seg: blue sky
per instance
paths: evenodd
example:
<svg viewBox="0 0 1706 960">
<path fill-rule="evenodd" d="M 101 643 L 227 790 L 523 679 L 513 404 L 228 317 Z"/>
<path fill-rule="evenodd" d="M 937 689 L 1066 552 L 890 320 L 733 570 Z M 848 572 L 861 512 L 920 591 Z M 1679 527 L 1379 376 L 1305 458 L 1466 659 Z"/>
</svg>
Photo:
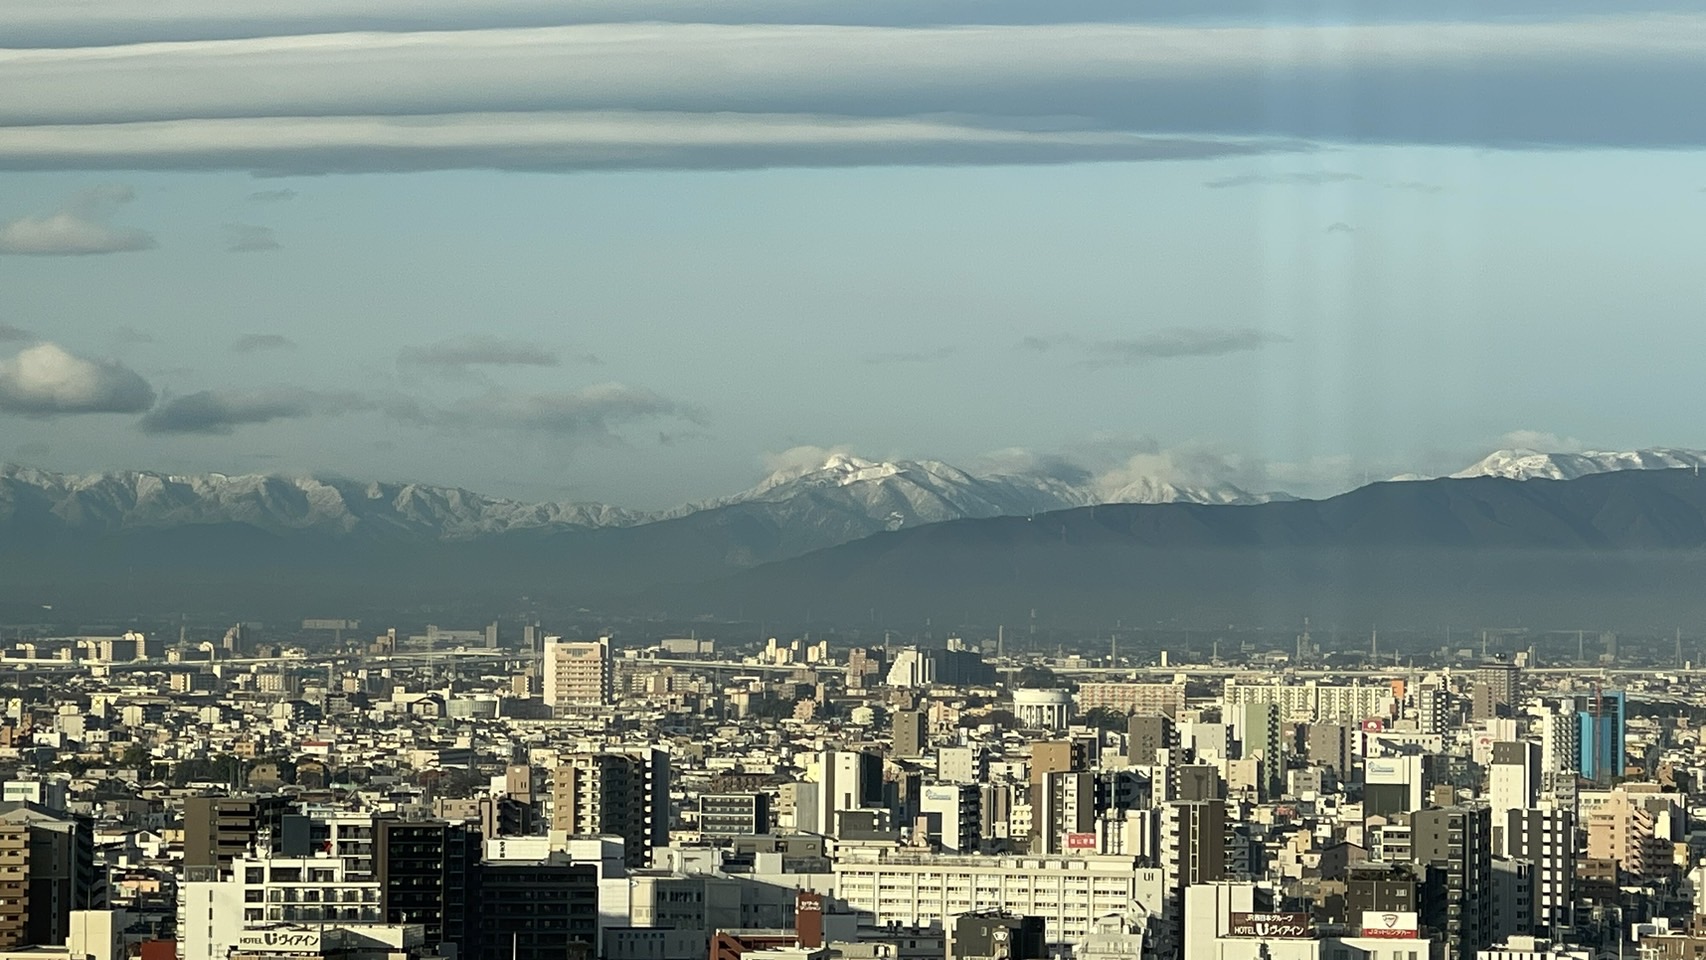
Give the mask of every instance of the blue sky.
<svg viewBox="0 0 1706 960">
<path fill-rule="evenodd" d="M 117 3 L 65 11 L 33 0 L 0 10 L 0 85 L 22 93 L 0 105 L 0 330 L 0 460 L 60 468 L 315 472 L 459 484 L 486 492 L 654 507 L 729 492 L 820 447 L 1016 470 L 1062 455 L 1089 468 L 1325 494 L 1370 476 L 1456 469 L 1496 446 L 1706 446 L 1691 403 L 1701 346 L 1706 204 L 1702 117 L 1684 104 L 1706 81 L 1706 17 L 1656 8 L 1506 5 L 1472 20 L 1402 16 L 1403 7 L 1211 5 L 1189 20 L 1162 6 L 1146 21 L 1108 21 L 1110 3 L 789 4 L 500 3 L 481 13 L 370 0 L 354 22 L 307 5 L 260 5 L 242 22 L 192 0 L 167 5 L 176 16 L 134 23 Z"/>
</svg>

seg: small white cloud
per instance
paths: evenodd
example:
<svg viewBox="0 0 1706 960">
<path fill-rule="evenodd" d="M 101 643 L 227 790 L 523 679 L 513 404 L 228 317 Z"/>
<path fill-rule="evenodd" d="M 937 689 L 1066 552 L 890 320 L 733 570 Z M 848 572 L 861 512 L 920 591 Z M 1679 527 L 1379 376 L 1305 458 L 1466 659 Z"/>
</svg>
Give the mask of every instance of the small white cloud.
<svg viewBox="0 0 1706 960">
<path fill-rule="evenodd" d="M 147 231 L 131 228 L 117 228 L 80 218 L 70 212 L 61 212 L 45 217 L 23 217 L 0 226 L 0 254 L 39 256 L 76 256 L 138 251 L 153 248 L 157 243 Z"/>
<path fill-rule="evenodd" d="M 1587 450 L 1587 445 L 1582 441 L 1573 437 L 1562 436 L 1549 432 L 1523 429 L 1508 432 L 1499 438 L 1499 447 L 1510 449 L 1522 449 L 1545 453 L 1578 453 Z"/>
<path fill-rule="evenodd" d="M 834 456 L 852 456 L 852 449 L 846 445 L 836 445 L 827 447 L 814 445 L 800 445 L 778 452 L 768 452 L 763 455 L 762 460 L 765 470 L 771 474 L 799 475 L 822 467 Z"/>
<path fill-rule="evenodd" d="M 34 417 L 48 417 L 65 414 L 102 413 L 139 413 L 151 407 L 155 399 L 155 391 L 140 375 L 117 361 L 96 361 L 77 356 L 56 344 L 43 342 L 26 348 L 11 358 L 0 360 L 0 411 Z"/>
<path fill-rule="evenodd" d="M 39 256 L 76 256 L 138 251 L 152 248 L 157 245 L 152 235 L 140 229 L 111 226 L 107 221 L 118 206 L 134 199 L 134 190 L 122 184 L 103 184 L 80 191 L 61 211 L 41 216 L 25 216 L 0 225 L 0 254 Z"/>
</svg>

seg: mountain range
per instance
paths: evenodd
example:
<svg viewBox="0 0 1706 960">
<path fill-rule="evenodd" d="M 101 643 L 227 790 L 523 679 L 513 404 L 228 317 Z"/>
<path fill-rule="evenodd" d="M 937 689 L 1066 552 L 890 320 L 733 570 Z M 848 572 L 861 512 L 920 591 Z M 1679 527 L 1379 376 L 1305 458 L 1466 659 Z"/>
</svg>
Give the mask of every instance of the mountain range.
<svg viewBox="0 0 1706 960">
<path fill-rule="evenodd" d="M 111 533 L 237 522 L 271 533 L 432 541 L 461 541 L 525 531 L 538 534 L 636 526 L 739 505 L 753 505 L 800 529 L 823 527 L 823 546 L 875 532 L 963 518 L 1030 514 L 1106 502 L 1255 503 L 1286 496 L 1282 494 L 1252 494 L 1226 482 L 1192 487 L 1146 479 L 1105 490 L 1088 478 L 1067 480 L 1041 474 L 973 474 L 938 461 L 875 462 L 837 453 L 816 467 L 778 471 L 744 492 L 653 513 L 582 501 L 530 503 L 488 497 L 462 489 L 414 483 L 363 482 L 336 478 L 209 474 L 182 476 L 136 471 L 73 476 L 22 467 L 0 466 L 0 532 L 19 530 Z"/>
<path fill-rule="evenodd" d="M 1126 610 L 1125 601 L 1165 587 L 1174 616 L 1260 616 L 1331 593 L 1345 604 L 1423 612 L 1477 594 L 1474 581 L 1429 595 L 1441 571 L 1405 566 L 1428 556 L 1456 571 L 1479 570 L 1492 598 L 1535 559 L 1617 557 L 1614 573 L 1657 562 L 1653 583 L 1668 583 L 1672 567 L 1701 546 L 1696 528 L 1706 529 L 1690 480 L 1706 454 L 1675 449 L 1622 453 L 1552 454 L 1503 450 L 1450 478 L 1381 483 L 1319 502 L 1248 492 L 1227 484 L 1192 486 L 1151 483 L 1113 491 L 1084 478 L 970 473 L 938 462 L 878 462 L 838 455 L 813 468 L 780 472 L 741 494 L 654 513 L 583 503 L 526 504 L 444 487 L 339 480 L 118 473 L 76 478 L 23 468 L 0 468 L 0 602 L 227 608 L 256 604 L 338 610 L 424 602 L 481 604 L 525 595 L 584 605 L 727 616 L 765 609 L 794 616 L 931 615 L 1039 606 L 1089 617 Z M 1619 578 L 1597 568 L 1584 582 L 1573 566 L 1552 582 L 1587 585 L 1564 600 L 1577 604 Z M 1394 594 L 1369 578 L 1401 571 L 1410 581 Z M 1528 558 L 1513 568 L 1484 569 L 1494 556 Z M 1434 598 L 1409 608 L 1411 593 Z"/>
</svg>

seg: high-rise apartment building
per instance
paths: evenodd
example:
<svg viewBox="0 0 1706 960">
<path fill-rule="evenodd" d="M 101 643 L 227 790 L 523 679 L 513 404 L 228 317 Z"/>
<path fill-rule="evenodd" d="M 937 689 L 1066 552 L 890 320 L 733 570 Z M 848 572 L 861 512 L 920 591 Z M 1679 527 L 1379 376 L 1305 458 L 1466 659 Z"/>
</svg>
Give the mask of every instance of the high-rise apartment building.
<svg viewBox="0 0 1706 960">
<path fill-rule="evenodd" d="M 1418 866 L 1436 868 L 1443 874 L 1444 918 L 1442 931 L 1447 960 L 1475 960 L 1478 951 L 1490 945 L 1493 933 L 1493 883 L 1490 809 L 1456 806 L 1417 811 L 1411 818 L 1413 860 Z"/>
<path fill-rule="evenodd" d="M 901 710 L 893 713 L 893 740 L 894 754 L 899 757 L 913 758 L 922 757 L 927 740 L 926 731 L 926 719 L 921 710 Z"/>
<path fill-rule="evenodd" d="M 668 753 L 658 749 L 577 754 L 565 757 L 553 774 L 551 830 L 573 836 L 615 836 L 623 839 L 625 862 L 632 867 L 649 866 L 652 848 L 668 846 L 671 821 L 670 792 L 670 763 Z"/>
<path fill-rule="evenodd" d="M 184 860 L 186 866 L 228 868 L 234 860 L 247 854 L 263 830 L 275 832 L 286 805 L 283 797 L 231 796 L 187 797 L 183 806 Z"/>
<path fill-rule="evenodd" d="M 382 817 L 375 822 L 373 847 L 383 915 L 386 923 L 423 925 L 427 944 L 455 943 L 464 957 L 478 954 L 478 936 L 479 877 L 483 838 L 475 825 L 441 820 L 410 821 Z"/>
<path fill-rule="evenodd" d="M 571 711 L 578 708 L 597 707 L 610 703 L 613 695 L 613 666 L 608 637 L 592 642 L 566 641 L 559 637 L 546 637 L 542 664 L 544 700 L 555 711 Z"/>
<path fill-rule="evenodd" d="M 1158 751 L 1175 748 L 1178 744 L 1178 735 L 1174 721 L 1170 716 L 1137 714 L 1130 717 L 1127 726 L 1128 741 L 1127 762 L 1136 765 L 1153 765 L 1159 762 Z"/>
<path fill-rule="evenodd" d="M 71 911 L 97 908 L 104 883 L 98 880 L 91 827 L 86 820 L 53 814 L 25 803 L 0 803 L 0 948 L 62 945 L 70 933 Z"/>
<path fill-rule="evenodd" d="M 1472 692 L 1472 719 L 1481 720 L 1511 716 L 1518 697 L 1519 683 L 1519 670 L 1515 664 L 1504 660 L 1494 660 L 1482 663 L 1475 671 Z"/>
<path fill-rule="evenodd" d="M 1510 810 L 1506 815 L 1504 838 L 1505 856 L 1529 861 L 1533 865 L 1532 930 L 1533 935 L 1554 938 L 1573 927 L 1573 906 L 1575 894 L 1576 856 L 1575 817 L 1568 809 L 1548 807 L 1540 809 Z"/>
</svg>

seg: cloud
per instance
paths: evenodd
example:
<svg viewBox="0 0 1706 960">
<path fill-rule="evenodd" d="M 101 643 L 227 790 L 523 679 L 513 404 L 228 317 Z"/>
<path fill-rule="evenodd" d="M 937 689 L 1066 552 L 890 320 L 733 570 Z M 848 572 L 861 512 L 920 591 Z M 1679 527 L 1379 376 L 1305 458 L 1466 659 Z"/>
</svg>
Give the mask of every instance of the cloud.
<svg viewBox="0 0 1706 960">
<path fill-rule="evenodd" d="M 1330 224 L 1325 228 L 1325 232 L 1331 234 L 1338 233 L 1347 234 L 1354 233 L 1356 228 L 1345 222 L 1340 221 Z"/>
<path fill-rule="evenodd" d="M 0 342 L 34 341 L 37 337 L 33 332 L 4 322 L 0 322 Z"/>
<path fill-rule="evenodd" d="M 1205 182 L 1204 186 L 1213 189 L 1220 189 L 1254 185 L 1297 185 L 1306 186 L 1363 180 L 1359 174 L 1344 172 L 1293 172 L 1273 174 L 1250 174 L 1238 175 Z"/>
<path fill-rule="evenodd" d="M 242 354 L 294 348 L 296 343 L 284 335 L 272 333 L 256 333 L 241 336 L 231 346 L 231 352 Z"/>
<path fill-rule="evenodd" d="M 264 203 L 290 201 L 298 195 L 294 189 L 284 188 L 251 192 L 246 199 L 251 201 Z"/>
<path fill-rule="evenodd" d="M 300 388 L 286 387 L 255 390 L 206 390 L 169 399 L 143 417 L 137 426 L 146 434 L 203 435 L 228 435 L 238 427 L 319 416 L 336 416 L 375 408 L 375 404 L 355 393 L 314 391 Z"/>
<path fill-rule="evenodd" d="M 128 187 L 116 183 L 89 188 L 79 193 L 60 211 L 47 215 L 19 217 L 0 226 L 0 254 L 36 256 L 63 256 L 92 255 L 145 250 L 156 246 L 153 236 L 143 230 L 110 226 L 107 221 L 117 206 L 134 200 L 134 192 Z M 0 129 L 0 139 L 4 139 L 5 131 Z"/>
<path fill-rule="evenodd" d="M 853 455 L 851 446 L 842 444 L 833 446 L 799 445 L 777 452 L 767 452 L 762 455 L 761 462 L 768 475 L 787 477 L 797 476 L 820 468 L 833 457 Z"/>
<path fill-rule="evenodd" d="M 229 252 L 257 252 L 275 250 L 280 247 L 271 228 L 263 226 L 248 224 L 231 223 L 223 225 L 226 238 L 225 249 Z"/>
<path fill-rule="evenodd" d="M 562 359 L 558 352 L 538 344 L 486 335 L 474 335 L 418 347 L 406 348 L 399 353 L 398 362 L 403 365 L 455 370 L 481 366 L 520 366 L 553 367 L 561 365 Z M 595 365 L 601 361 L 591 355 L 581 355 L 574 359 Z"/>
<path fill-rule="evenodd" d="M 51 446 L 45 443 L 37 442 L 28 442 L 18 446 L 15 451 L 17 457 L 23 460 L 35 460 L 47 456 L 51 451 Z"/>
<path fill-rule="evenodd" d="M 1569 2 L 1552 9 L 1525 0 L 1520 17 L 1461 3 L 1407 17 L 1369 8 L 1323 20 L 1315 9 L 1288 19 L 1254 3 L 1216 3 L 1223 16 L 1184 11 L 1142 22 L 1113 2 L 1063 4 L 1076 13 L 1016 13 L 1016 3 L 930 4 L 927 12 L 868 14 L 847 3 L 696 4 L 675 13 L 648 4 L 596 3 L 602 14 L 554 14 L 538 3 L 487 14 L 433 9 L 413 16 L 397 3 L 304 15 L 273 4 L 255 15 L 202 13 L 151 27 L 105 3 L 85 19 L 110 18 L 79 45 L 76 15 L 31 14 L 50 46 L 9 52 L 0 64 L 0 169 L 244 169 L 275 174 L 468 167 L 539 170 L 927 163 L 1026 163 L 1248 155 L 1329 143 L 1410 143 L 1518 147 L 1695 147 L 1706 145 L 1706 122 L 1691 93 L 1706 86 L 1706 14 Z M 1277 174 L 1291 184 L 1354 174 Z M 744 22 L 618 22 L 629 13 L 641 19 L 740 20 Z M 1247 175 L 1223 184 L 1274 182 L 1273 175 Z M 162 30 L 171 43 L 126 42 Z M 963 23 L 984 10 L 995 23 Z"/>
<path fill-rule="evenodd" d="M 913 363 L 926 363 L 948 359 L 956 354 L 957 348 L 950 346 L 946 346 L 928 350 L 914 351 L 879 352 L 867 354 L 861 358 L 864 363 L 870 365 L 883 365 Z"/>
<path fill-rule="evenodd" d="M 1177 327 L 1129 338 L 1086 339 L 1070 335 L 1058 335 L 1047 337 L 1026 337 L 1018 346 L 1036 352 L 1046 352 L 1059 347 L 1069 347 L 1082 355 L 1081 364 L 1087 366 L 1127 365 L 1158 360 L 1193 357 L 1212 357 L 1262 349 L 1270 345 L 1289 342 L 1289 338 L 1279 334 L 1252 328 L 1205 328 Z"/>
<path fill-rule="evenodd" d="M 1498 446 L 1503 449 L 1517 449 L 1530 450 L 1543 453 L 1580 453 L 1590 449 L 1585 442 L 1574 437 L 1564 436 L 1549 432 L 1523 429 L 1506 432 L 1498 439 Z"/>
<path fill-rule="evenodd" d="M 51 342 L 43 342 L 25 348 L 12 357 L 0 360 L 0 412 L 36 417 L 97 413 L 140 413 L 154 404 L 155 392 L 151 385 L 133 370 L 116 361 L 92 360 L 78 356 Z"/>
<path fill-rule="evenodd" d="M 156 338 L 151 333 L 129 325 L 122 325 L 114 330 L 113 339 L 122 345 L 137 345 L 152 344 L 156 342 Z"/>
<path fill-rule="evenodd" d="M 706 414 L 697 406 L 665 397 L 649 390 L 612 383 L 565 391 L 526 393 L 497 390 L 438 407 L 409 398 L 399 398 L 386 405 L 387 412 L 403 422 L 449 430 L 500 430 L 556 437 L 562 439 L 613 442 L 620 440 L 619 428 L 638 422 L 668 420 L 703 426 Z"/>
</svg>

